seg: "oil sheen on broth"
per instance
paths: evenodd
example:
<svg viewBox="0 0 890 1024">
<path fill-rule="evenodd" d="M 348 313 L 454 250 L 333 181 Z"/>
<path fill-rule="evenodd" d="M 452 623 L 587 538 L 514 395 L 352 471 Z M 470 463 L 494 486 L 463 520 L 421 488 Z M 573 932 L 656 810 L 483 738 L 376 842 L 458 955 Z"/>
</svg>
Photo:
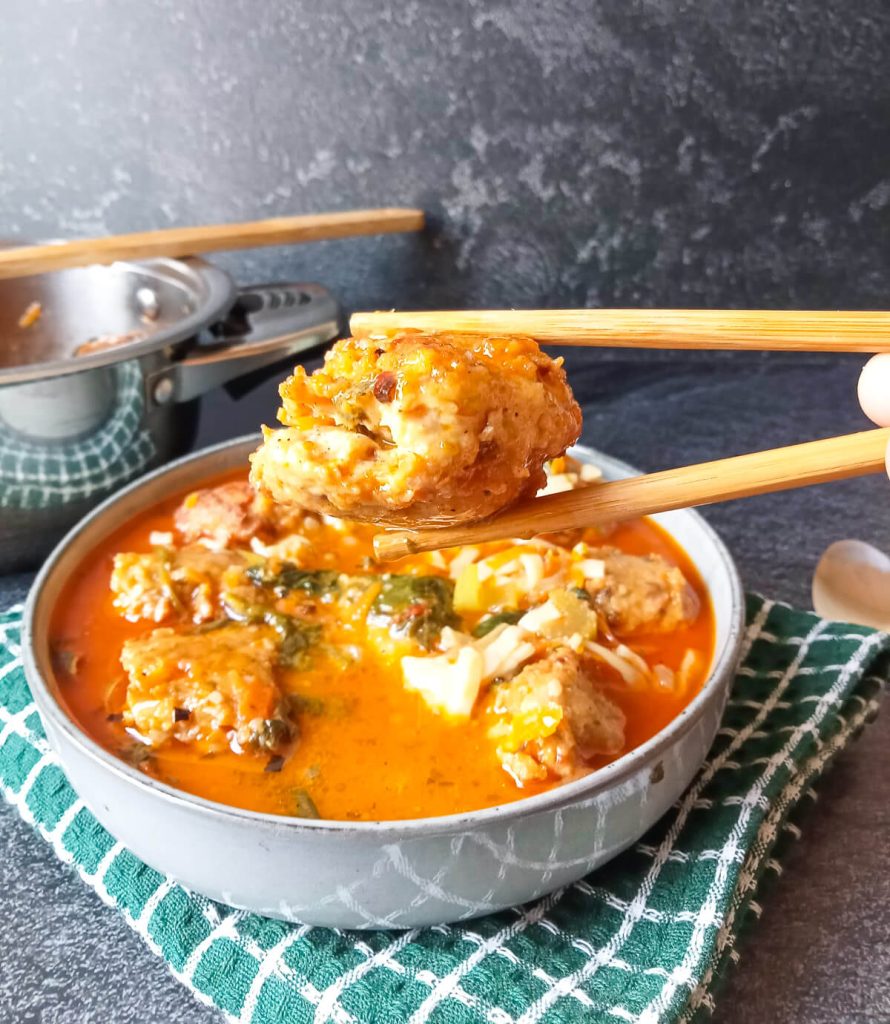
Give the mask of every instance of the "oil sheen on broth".
<svg viewBox="0 0 890 1024">
<path fill-rule="evenodd" d="M 667 534 L 648 519 L 597 531 L 419 555 L 385 566 L 373 562 L 372 527 L 313 514 L 281 511 L 248 490 L 244 474 L 230 474 L 147 510 L 101 544 L 73 576 L 54 611 L 50 638 L 61 697 L 71 716 L 102 746 L 169 785 L 217 802 L 275 814 L 345 820 L 392 820 L 443 815 L 502 804 L 547 790 L 606 764 L 659 732 L 690 701 L 705 680 L 713 654 L 714 622 L 708 595 L 689 558 Z M 581 467 L 563 458 L 548 470 L 555 487 L 586 485 Z"/>
</svg>

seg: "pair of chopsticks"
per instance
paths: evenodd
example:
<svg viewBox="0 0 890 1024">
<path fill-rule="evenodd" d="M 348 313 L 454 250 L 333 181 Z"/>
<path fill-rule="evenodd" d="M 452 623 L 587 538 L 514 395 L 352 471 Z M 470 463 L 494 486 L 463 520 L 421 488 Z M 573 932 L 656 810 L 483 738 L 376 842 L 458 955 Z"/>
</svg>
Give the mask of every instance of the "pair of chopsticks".
<svg viewBox="0 0 890 1024">
<path fill-rule="evenodd" d="M 380 557 L 393 558 L 412 552 L 500 538 L 551 532 L 876 472 L 883 468 L 890 429 L 880 429 L 691 466 L 531 500 L 487 522 L 472 526 L 379 535 L 374 544 Z M 740 310 L 609 310 L 475 311 L 355 314 L 350 322 L 353 335 L 405 329 L 528 335 L 542 343 L 565 345 L 670 348 L 872 352 L 890 349 L 890 311 L 822 312 Z M 101 238 L 0 250 L 0 280 L 92 264 L 166 257 L 423 229 L 423 210 L 386 208 L 277 218 L 243 223 L 167 229 Z"/>
<path fill-rule="evenodd" d="M 882 428 L 679 468 L 528 500 L 483 523 L 410 532 L 403 531 L 380 534 L 374 541 L 378 558 L 391 559 L 421 551 L 506 538 L 519 538 L 630 519 L 649 514 L 788 489 L 884 471 L 890 428 Z M 349 326 L 355 336 L 409 329 L 529 336 L 544 344 L 685 349 L 723 349 L 870 352 L 890 350 L 890 312 L 881 311 L 649 310 L 583 310 L 483 311 L 363 313 L 353 315 Z"/>
</svg>

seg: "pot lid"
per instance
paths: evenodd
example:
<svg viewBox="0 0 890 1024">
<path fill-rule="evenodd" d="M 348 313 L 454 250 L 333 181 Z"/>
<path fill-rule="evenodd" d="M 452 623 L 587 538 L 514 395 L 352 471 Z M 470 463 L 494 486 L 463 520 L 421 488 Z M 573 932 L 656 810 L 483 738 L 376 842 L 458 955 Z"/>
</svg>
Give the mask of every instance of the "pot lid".
<svg viewBox="0 0 890 1024">
<path fill-rule="evenodd" d="M 0 280 L 0 386 L 77 372 L 131 358 L 189 339 L 227 314 L 238 292 L 228 273 L 200 258 L 175 259 L 159 258 L 136 263 L 118 262 L 106 266 L 96 265 L 22 278 Z"/>
</svg>

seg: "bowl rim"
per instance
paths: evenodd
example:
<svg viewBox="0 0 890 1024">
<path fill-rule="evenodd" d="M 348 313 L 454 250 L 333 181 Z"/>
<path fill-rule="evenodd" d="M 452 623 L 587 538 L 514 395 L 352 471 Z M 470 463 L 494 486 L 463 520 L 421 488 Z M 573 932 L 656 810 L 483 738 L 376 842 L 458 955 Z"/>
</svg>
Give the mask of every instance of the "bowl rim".
<svg viewBox="0 0 890 1024">
<path fill-rule="evenodd" d="M 38 614 L 47 622 L 52 609 L 44 611 L 42 601 L 47 584 L 57 574 L 58 564 L 78 538 L 128 497 L 142 490 L 153 491 L 162 479 L 189 464 L 198 464 L 257 444 L 260 435 L 250 434 L 215 444 L 175 460 L 143 476 L 105 500 L 71 529 L 53 549 L 33 582 L 24 607 L 22 621 L 22 660 L 28 684 L 39 710 L 85 756 L 124 783 L 137 786 L 149 795 L 174 804 L 180 810 L 244 825 L 267 826 L 303 835 L 349 833 L 384 837 L 420 833 L 450 833 L 464 831 L 467 827 L 506 823 L 522 817 L 556 811 L 617 786 L 663 754 L 699 722 L 709 704 L 730 684 L 740 654 L 745 621 L 745 606 L 741 579 L 733 559 L 719 535 L 696 510 L 684 510 L 710 542 L 729 584 L 729 629 L 722 648 L 716 651 L 705 684 L 685 708 L 652 737 L 605 766 L 581 778 L 556 786 L 547 792 L 472 811 L 423 818 L 358 821 L 298 818 L 245 809 L 206 799 L 147 776 L 103 748 L 67 713 L 38 664 L 37 644 L 48 640 L 38 635 Z M 616 475 L 636 475 L 634 467 L 586 445 L 576 445 L 571 451 Z M 151 505 L 167 499 L 171 494 L 152 494 Z"/>
</svg>

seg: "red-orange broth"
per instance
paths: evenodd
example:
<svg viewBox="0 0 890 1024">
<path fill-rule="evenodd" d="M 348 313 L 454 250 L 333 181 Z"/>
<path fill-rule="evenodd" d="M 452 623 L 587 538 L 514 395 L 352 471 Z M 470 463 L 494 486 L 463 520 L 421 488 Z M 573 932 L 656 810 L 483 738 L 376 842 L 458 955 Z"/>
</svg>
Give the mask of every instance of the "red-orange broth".
<svg viewBox="0 0 890 1024">
<path fill-rule="evenodd" d="M 450 814 L 502 804 L 551 789 L 558 781 L 534 782 L 520 788 L 492 755 L 492 744 L 480 720 L 454 721 L 433 712 L 417 693 L 405 690 L 397 664 L 373 656 L 345 672 L 313 667 L 299 673 L 299 692 L 342 702 L 349 714 L 301 718 L 299 742 L 279 771 L 269 772 L 264 758 L 227 751 L 204 756 L 173 740 L 139 765 L 141 770 L 179 789 L 213 800 L 257 811 L 287 815 L 295 813 L 295 793 L 309 791 L 322 818 L 374 820 L 405 819 Z M 157 627 L 157 623 L 127 621 L 113 605 L 109 585 L 113 556 L 122 551 L 149 552 L 151 531 L 171 531 L 173 510 L 184 499 L 184 492 L 148 509 L 99 544 L 69 581 L 53 613 L 50 635 L 53 647 L 75 657 L 75 673 L 59 670 L 60 692 L 70 714 L 92 738 L 112 753 L 134 746 L 121 721 L 109 720 L 109 695 L 121 691 L 121 647 L 128 638 L 144 636 Z M 713 657 L 714 618 L 707 592 L 689 557 L 669 535 L 649 519 L 616 526 L 606 542 L 631 554 L 657 553 L 682 569 L 702 604 L 696 621 L 671 633 L 635 637 L 631 645 L 649 661 L 677 669 L 689 647 L 703 654 L 689 685 L 682 694 L 651 687 L 633 689 L 614 680 L 607 692 L 627 715 L 625 753 L 647 740 L 669 723 L 701 688 Z M 342 571 L 354 571 L 371 552 L 372 529 L 362 526 L 361 544 L 319 552 L 317 569 L 333 556 Z M 615 758 L 598 757 L 587 765 L 592 770 Z M 203 486 L 245 476 L 240 473 L 204 482 Z M 406 559 L 392 571 L 410 569 L 411 559 Z"/>
</svg>

